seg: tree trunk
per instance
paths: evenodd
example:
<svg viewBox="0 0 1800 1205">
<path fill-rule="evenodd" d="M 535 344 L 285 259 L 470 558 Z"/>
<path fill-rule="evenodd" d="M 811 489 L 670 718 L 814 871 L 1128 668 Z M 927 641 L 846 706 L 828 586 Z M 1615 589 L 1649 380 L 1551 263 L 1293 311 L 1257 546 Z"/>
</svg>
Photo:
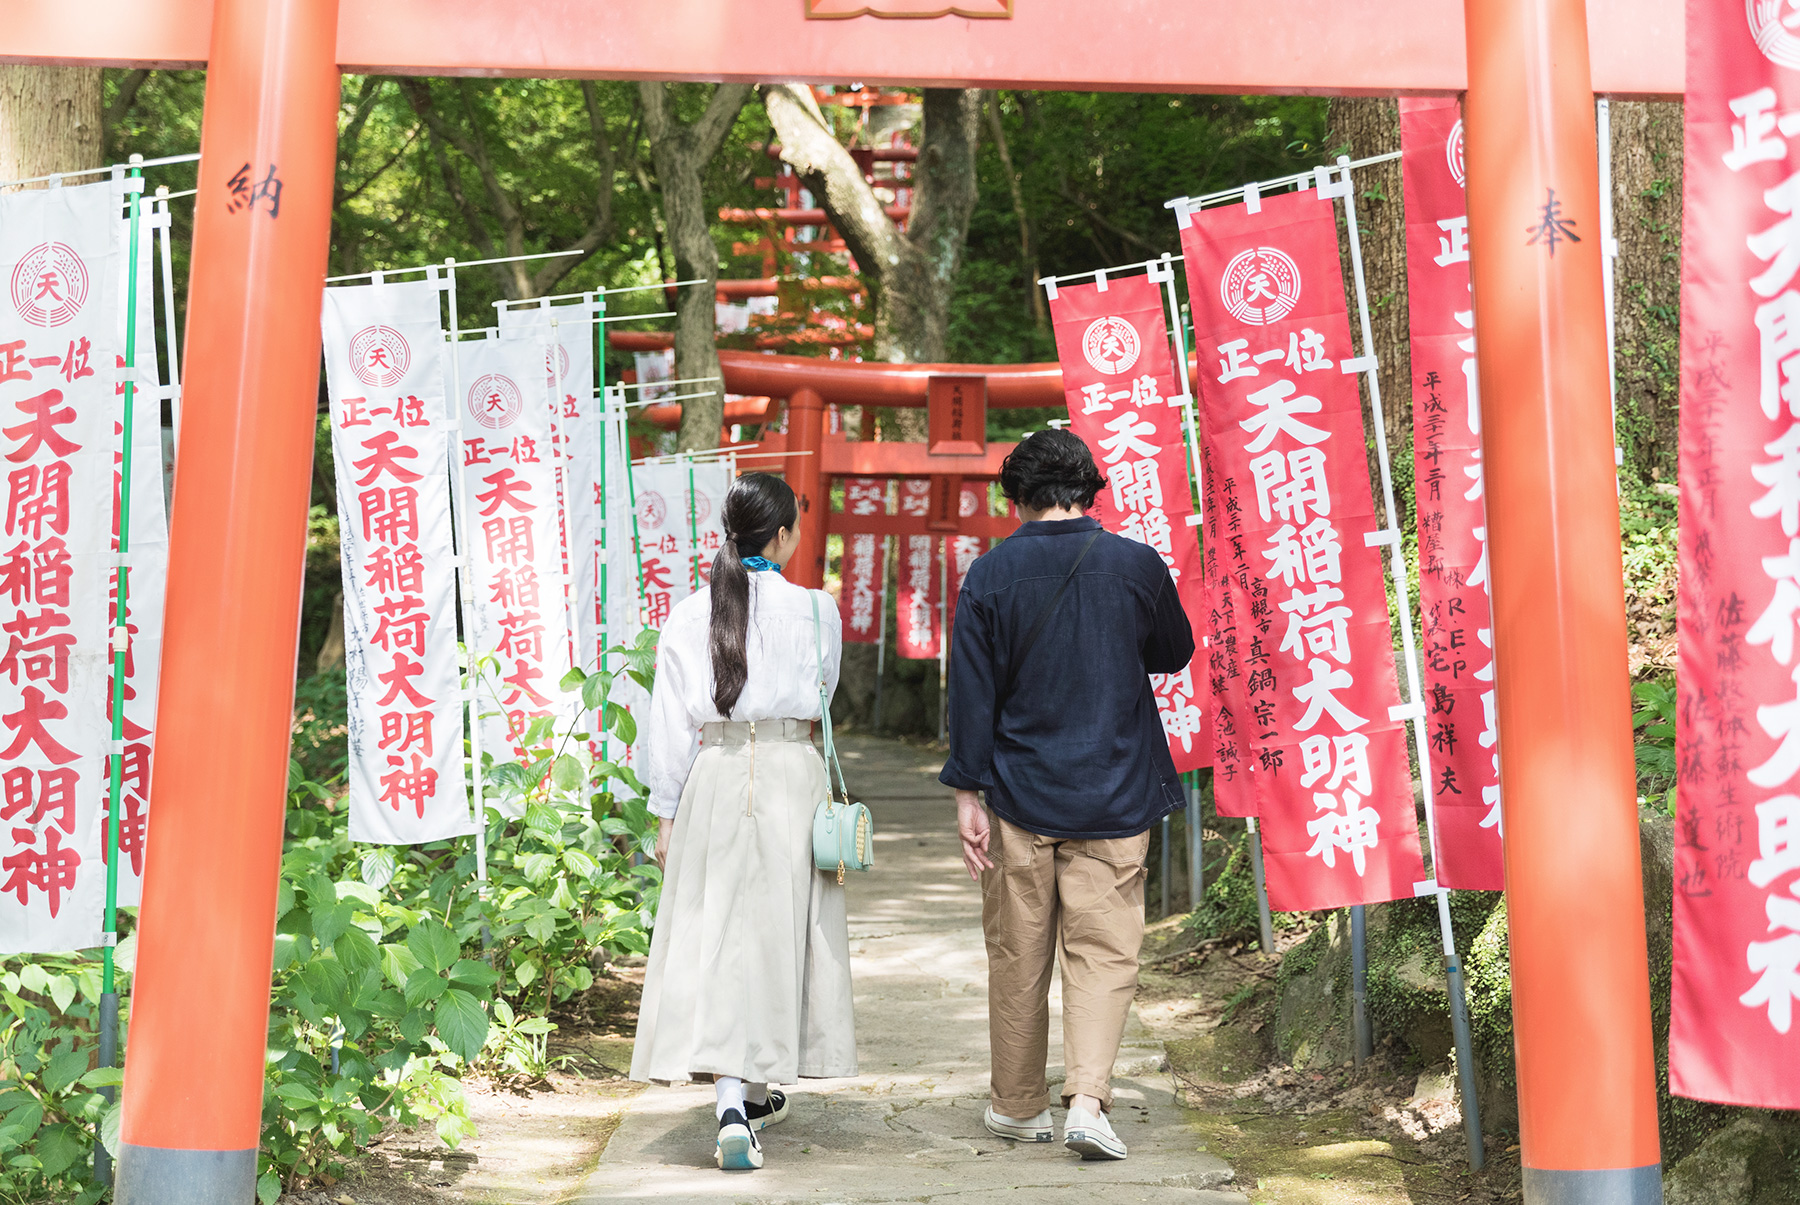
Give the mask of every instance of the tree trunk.
<svg viewBox="0 0 1800 1205">
<path fill-rule="evenodd" d="M 639 86 L 644 108 L 644 125 L 660 187 L 663 214 L 678 279 L 704 281 L 678 291 L 676 300 L 675 377 L 683 381 L 722 375 L 716 347 L 715 289 L 720 261 L 703 190 L 703 174 L 751 93 L 750 85 L 722 84 L 715 89 L 704 115 L 690 126 L 679 122 L 662 83 L 642 82 Z M 677 444 L 680 451 L 717 447 L 723 419 L 723 389 L 721 381 L 678 386 L 678 393 L 685 395 Z"/>
<path fill-rule="evenodd" d="M 1677 444 L 1683 111 L 1680 102 L 1614 102 L 1611 106 L 1614 230 L 1620 253 L 1615 263 L 1615 337 L 1619 444 L 1625 451 L 1625 469 L 1645 484 L 1674 481 Z"/>
<path fill-rule="evenodd" d="M 904 235 L 887 216 L 860 168 L 832 134 L 806 85 L 766 86 L 765 105 L 782 144 L 782 159 L 794 166 L 845 239 L 875 298 L 875 359 L 888 363 L 930 363 L 944 358 L 954 282 L 977 194 L 976 156 L 984 95 L 980 90 L 925 89 L 924 126 L 915 174 L 912 213 Z M 900 440 L 922 440 L 926 434 L 925 411 L 905 409 L 896 414 L 895 433 Z"/>
<path fill-rule="evenodd" d="M 1410 477 L 1410 459 L 1401 453 L 1411 447 L 1411 390 L 1406 272 L 1406 246 L 1401 164 L 1395 160 L 1357 169 L 1353 174 L 1374 352 L 1378 357 L 1386 435 L 1397 477 Z M 1400 135 L 1397 102 L 1386 98 L 1340 98 L 1329 102 L 1327 144 L 1359 159 L 1400 150 Z M 1351 328 L 1360 347 L 1359 321 L 1346 231 L 1339 231 Z M 1363 388 L 1366 420 L 1373 423 L 1365 377 Z"/>
<path fill-rule="evenodd" d="M 101 69 L 88 68 L 0 65 L 0 181 L 99 167 L 102 162 L 102 100 Z"/>
</svg>

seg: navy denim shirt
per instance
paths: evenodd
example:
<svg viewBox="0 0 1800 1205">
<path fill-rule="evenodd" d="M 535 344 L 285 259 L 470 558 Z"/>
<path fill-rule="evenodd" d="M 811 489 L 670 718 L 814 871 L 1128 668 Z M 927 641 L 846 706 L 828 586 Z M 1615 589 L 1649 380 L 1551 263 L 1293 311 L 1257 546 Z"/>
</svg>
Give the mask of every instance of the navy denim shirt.
<svg viewBox="0 0 1800 1205">
<path fill-rule="evenodd" d="M 1136 835 L 1186 803 L 1161 725 L 1148 674 L 1180 672 L 1194 654 L 1194 637 L 1167 568 L 1155 550 L 1104 531 L 1093 544 L 1018 670 L 1011 695 L 997 702 L 1018 650 L 1099 523 L 1086 518 L 1028 523 L 972 565 L 959 595 L 949 667 L 949 756 L 939 780 L 952 788 L 985 791 L 990 810 L 1028 831 L 1051 837 L 1104 839 Z"/>
</svg>

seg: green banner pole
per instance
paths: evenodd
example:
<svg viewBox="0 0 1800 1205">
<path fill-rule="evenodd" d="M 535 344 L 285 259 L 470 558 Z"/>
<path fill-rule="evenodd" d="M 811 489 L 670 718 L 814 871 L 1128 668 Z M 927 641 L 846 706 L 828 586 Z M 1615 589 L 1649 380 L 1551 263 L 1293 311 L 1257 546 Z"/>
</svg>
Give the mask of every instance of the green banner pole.
<svg viewBox="0 0 1800 1205">
<path fill-rule="evenodd" d="M 99 1067 L 117 1066 L 118 1014 L 116 966 L 119 836 L 123 789 L 124 691 L 129 643 L 128 573 L 133 462 L 136 350 L 139 281 L 140 199 L 144 187 L 140 155 L 132 155 L 128 178 L 122 182 L 128 205 L 128 239 L 121 463 L 116 512 L 118 517 L 115 603 L 110 636 L 112 653 L 110 771 L 105 842 L 106 882 L 102 941 L 103 977 L 99 1024 Z M 97 1137 L 94 1149 L 95 1181 L 110 1188 L 113 1176 L 111 1155 Z M 109 1104 L 116 1099 L 113 1088 L 101 1089 Z"/>
</svg>

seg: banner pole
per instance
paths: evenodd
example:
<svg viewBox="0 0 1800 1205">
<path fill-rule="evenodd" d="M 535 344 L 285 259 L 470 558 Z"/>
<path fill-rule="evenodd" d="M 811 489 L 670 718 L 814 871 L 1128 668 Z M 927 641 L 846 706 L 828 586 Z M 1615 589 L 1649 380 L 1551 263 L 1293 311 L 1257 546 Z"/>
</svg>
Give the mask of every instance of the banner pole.
<svg viewBox="0 0 1800 1205">
<path fill-rule="evenodd" d="M 629 433 L 624 416 L 624 387 L 615 387 L 616 402 L 620 411 L 619 430 L 626 481 L 632 533 L 632 545 L 635 562 L 637 586 L 636 593 L 639 629 L 648 626 L 648 611 L 641 538 L 635 490 L 635 482 L 630 453 Z"/>
<path fill-rule="evenodd" d="M 567 645 L 572 666 L 581 667 L 586 658 L 577 654 L 573 567 L 576 560 L 571 555 L 572 522 L 568 502 L 570 457 L 564 448 L 571 443 L 561 411 L 564 394 L 563 359 L 561 352 L 559 318 L 552 313 L 548 320 L 549 335 L 545 345 L 546 367 L 555 366 L 547 375 L 547 383 L 553 390 L 550 402 L 551 434 L 555 452 L 555 480 L 559 513 L 559 531 L 562 548 L 563 596 Z"/>
<path fill-rule="evenodd" d="M 116 967 L 119 836 L 123 789 L 124 693 L 129 643 L 129 602 L 128 591 L 136 368 L 139 245 L 143 183 L 140 155 L 132 155 L 128 178 L 121 179 L 116 168 L 114 179 L 124 191 L 128 206 L 128 260 L 126 272 L 121 470 L 115 501 L 117 520 L 116 591 L 111 629 L 111 728 L 107 817 L 104 830 L 106 875 L 102 936 L 102 989 L 98 1027 L 98 1067 L 117 1066 L 118 1010 Z M 93 1156 L 95 1181 L 109 1187 L 113 1180 L 112 1158 L 102 1141 L 96 1139 Z M 110 1105 L 116 1098 L 115 1091 L 109 1087 L 100 1090 Z"/>
<path fill-rule="evenodd" d="M 881 727 L 885 657 L 888 572 L 888 564 L 892 550 L 890 537 L 881 536 L 881 581 L 880 585 L 876 677 L 874 704 L 872 716 L 872 730 L 878 734 Z"/>
<path fill-rule="evenodd" d="M 450 449 L 451 479 L 456 520 L 452 530 L 460 537 L 455 546 L 467 669 L 465 680 L 474 814 L 477 891 L 479 899 L 485 901 L 487 878 L 487 829 L 482 762 L 478 655 L 472 642 L 476 629 L 474 610 L 473 562 L 467 492 L 463 486 L 461 470 L 465 406 L 461 384 L 459 348 L 457 334 L 460 325 L 456 277 L 457 260 L 448 257 L 445 262 L 449 316 L 448 350 L 452 381 L 450 404 L 455 420 L 455 445 Z M 483 933 L 486 946 L 488 927 L 484 922 Z"/>
<path fill-rule="evenodd" d="M 172 261 L 172 204 L 167 186 L 160 186 L 157 191 L 158 198 L 153 207 L 153 212 L 160 214 L 161 219 L 155 236 L 159 247 L 161 265 L 165 339 L 168 362 L 168 386 L 170 394 L 173 441 L 179 457 L 182 404 L 180 361 L 176 319 Z"/>
<path fill-rule="evenodd" d="M 687 507 L 690 529 L 690 551 L 691 591 L 697 592 L 700 584 L 700 556 L 697 527 L 697 506 L 695 472 L 695 459 L 690 454 L 687 458 L 688 474 L 688 490 Z"/>
<path fill-rule="evenodd" d="M 595 348 L 595 383 L 600 405 L 600 436 L 599 483 L 600 512 L 597 563 L 598 598 L 597 613 L 598 670 L 603 674 L 608 671 L 609 613 L 608 533 L 612 512 L 607 470 L 610 452 L 611 409 L 605 379 L 604 295 L 595 294 L 596 305 L 594 330 Z M 602 761 L 610 761 L 610 735 L 605 727 L 603 708 L 596 723 Z"/>
<path fill-rule="evenodd" d="M 1246 822 L 1250 845 L 1249 853 L 1258 906 L 1261 946 L 1264 953 L 1272 956 L 1275 952 L 1272 924 L 1272 915 L 1268 900 L 1261 842 L 1256 817 L 1247 817 Z"/>
<path fill-rule="evenodd" d="M 1199 771 L 1194 769 L 1186 775 L 1186 785 L 1189 802 L 1187 821 L 1187 850 L 1189 874 L 1189 898 L 1190 912 L 1196 909 L 1202 904 L 1204 892 L 1203 871 L 1203 825 Z"/>
<path fill-rule="evenodd" d="M 1477 1099 L 1475 1093 L 1471 1034 L 1468 1029 L 1464 987 L 1448 905 L 1448 893 L 1435 879 L 1438 849 L 1431 759 L 1409 593 L 1379 385 L 1379 370 L 1373 343 L 1350 160 L 1344 155 L 1336 160 L 1343 179 L 1334 192 L 1343 202 L 1360 328 L 1363 373 L 1369 388 L 1388 531 L 1370 535 L 1385 537 L 1391 548 L 1389 564 L 1399 615 L 1408 692 L 1407 711 L 1419 764 L 1433 879 L 1415 886 L 1415 894 L 1436 894 L 1446 976 L 1470 1165 L 1478 1171 L 1486 1161 Z M 1361 928 L 1353 918 L 1353 938 L 1361 937 Z M 1358 952 L 1365 954 L 1359 942 L 1353 949 L 1353 959 Z M 1359 1029 L 1359 1049 L 1366 1037 Z"/>
<path fill-rule="evenodd" d="M 944 536 L 939 540 L 940 560 L 940 576 L 939 691 L 940 719 L 939 742 L 947 742 L 947 674 L 949 643 L 948 567 L 951 550 L 950 537 Z"/>
</svg>

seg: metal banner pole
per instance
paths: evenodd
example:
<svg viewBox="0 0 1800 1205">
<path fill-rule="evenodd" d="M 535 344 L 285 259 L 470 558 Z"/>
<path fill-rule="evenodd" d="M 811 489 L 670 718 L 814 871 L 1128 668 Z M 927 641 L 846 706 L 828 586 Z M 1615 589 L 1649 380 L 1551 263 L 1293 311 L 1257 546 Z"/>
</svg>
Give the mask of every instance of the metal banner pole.
<svg viewBox="0 0 1800 1205">
<path fill-rule="evenodd" d="M 879 620 L 877 648 L 877 669 L 872 724 L 873 731 L 879 733 L 881 726 L 885 658 L 888 571 L 888 563 L 891 551 L 890 537 L 882 536 L 881 583 L 879 601 Z"/>
<path fill-rule="evenodd" d="M 137 392 L 136 355 L 139 281 L 140 199 L 144 187 L 140 156 L 133 155 L 128 178 L 114 177 L 127 199 L 129 224 L 125 322 L 121 467 L 115 509 L 118 519 L 115 599 L 111 627 L 111 736 L 109 752 L 108 807 L 104 831 L 106 875 L 102 941 L 102 989 L 98 1027 L 98 1066 L 117 1066 L 118 998 L 115 976 L 120 818 L 123 790 L 124 692 L 129 644 L 129 606 L 128 591 L 133 463 L 134 414 Z M 93 1153 L 95 1181 L 110 1187 L 113 1179 L 112 1159 L 103 1142 L 96 1140 Z M 102 1088 L 102 1094 L 110 1104 L 116 1097 L 113 1088 Z"/>
<path fill-rule="evenodd" d="M 1366 908 L 1362 905 L 1355 905 L 1350 908 L 1352 975 L 1352 1020 L 1354 1065 L 1359 1071 L 1372 1054 L 1372 1038 L 1366 1004 L 1367 988 Z"/>
<path fill-rule="evenodd" d="M 1388 529 L 1365 537 L 1371 542 L 1384 542 L 1390 547 L 1389 565 L 1398 609 L 1409 701 L 1394 710 L 1390 718 L 1410 720 L 1423 788 L 1429 850 L 1435 877 L 1437 851 L 1430 750 L 1408 586 L 1381 399 L 1377 359 L 1374 351 L 1350 160 L 1343 155 L 1336 161 L 1342 180 L 1332 185 L 1330 169 L 1320 169 L 1318 176 L 1321 198 L 1337 197 L 1343 202 L 1360 326 L 1361 358 L 1339 365 L 1347 372 L 1364 372 L 1370 396 Z M 1486 1159 L 1474 1091 L 1472 1041 L 1466 1022 L 1466 1004 L 1446 892 L 1434 879 L 1415 885 L 1415 895 L 1436 894 L 1459 1077 L 1463 1087 L 1463 1108 L 1471 1167 L 1479 1170 Z M 1360 923 L 1353 915 L 1353 957 L 1362 952 Z M 1359 1028 L 1359 1050 L 1368 1046 L 1368 1035 Z"/>
<path fill-rule="evenodd" d="M 946 536 L 939 540 L 940 558 L 940 577 L 939 688 L 940 719 L 939 732 L 939 742 L 947 741 L 947 672 L 949 645 L 948 567 L 950 555 L 950 537 Z"/>
<path fill-rule="evenodd" d="M 458 538 L 455 549 L 464 638 L 468 661 L 464 692 L 467 705 L 472 796 L 476 824 L 475 843 L 478 896 L 486 900 L 487 868 L 487 825 L 482 767 L 479 651 L 474 647 L 475 617 L 474 563 L 470 545 L 472 535 L 467 494 L 463 487 L 461 469 L 465 408 L 461 384 L 458 338 L 459 316 L 455 258 L 445 259 L 449 316 L 447 348 L 452 380 L 450 407 L 455 420 L 456 442 L 449 455 L 453 493 L 454 528 Z"/>
<path fill-rule="evenodd" d="M 160 186 L 153 210 L 159 217 L 156 236 L 160 253 L 165 337 L 168 366 L 167 380 L 171 406 L 172 429 L 177 457 L 179 452 L 182 406 L 180 360 L 175 305 L 172 260 L 172 204 L 167 186 Z"/>
<path fill-rule="evenodd" d="M 1160 847 L 1159 870 L 1161 883 L 1160 900 L 1161 918 L 1166 919 L 1170 914 L 1170 879 L 1172 872 L 1172 856 L 1171 852 L 1172 832 L 1172 815 L 1165 815 L 1162 819 L 1160 827 Z"/>
<path fill-rule="evenodd" d="M 1258 906 L 1261 944 L 1263 952 L 1267 955 L 1274 955 L 1275 949 L 1272 926 L 1272 917 L 1267 894 L 1260 838 L 1256 817 L 1247 817 L 1246 821 L 1250 847 L 1249 853 Z"/>
</svg>

